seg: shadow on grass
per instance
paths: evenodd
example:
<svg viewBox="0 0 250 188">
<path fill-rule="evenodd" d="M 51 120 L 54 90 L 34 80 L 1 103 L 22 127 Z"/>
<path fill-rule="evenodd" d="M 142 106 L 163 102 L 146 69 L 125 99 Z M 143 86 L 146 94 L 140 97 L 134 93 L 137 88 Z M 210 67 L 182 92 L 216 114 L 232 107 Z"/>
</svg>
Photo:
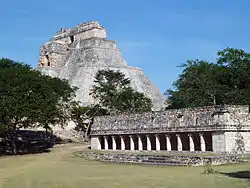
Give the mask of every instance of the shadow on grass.
<svg viewBox="0 0 250 188">
<path fill-rule="evenodd" d="M 236 172 L 230 172 L 228 173 L 220 172 L 218 173 L 229 177 L 235 178 L 244 179 L 245 179 L 250 181 L 250 171 L 238 171 Z"/>
<path fill-rule="evenodd" d="M 63 140 L 56 136 L 51 133 L 43 131 L 18 130 L 20 131 L 17 131 L 17 135 L 18 139 L 15 141 L 16 147 L 16 153 L 13 153 L 12 147 L 12 143 L 10 140 L 6 139 L 4 141 L 4 139 L 0 141 L 0 156 L 8 155 L 12 155 L 19 154 L 17 155 L 30 154 L 41 153 L 46 152 L 50 152 L 51 148 L 55 145 L 53 144 L 59 144 L 63 143 Z"/>
</svg>

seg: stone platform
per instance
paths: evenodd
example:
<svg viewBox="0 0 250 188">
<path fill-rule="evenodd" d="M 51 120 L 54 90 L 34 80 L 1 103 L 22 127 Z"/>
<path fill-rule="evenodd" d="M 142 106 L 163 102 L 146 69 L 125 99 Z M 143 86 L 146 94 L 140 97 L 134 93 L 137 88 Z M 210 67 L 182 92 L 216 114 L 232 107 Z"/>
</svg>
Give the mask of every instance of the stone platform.
<svg viewBox="0 0 250 188">
<path fill-rule="evenodd" d="M 223 154 L 214 156 L 212 155 L 204 156 L 199 154 L 177 153 L 169 153 L 163 154 L 159 153 L 159 154 L 151 152 L 152 153 L 137 153 L 123 152 L 125 153 L 109 151 L 104 152 L 96 151 L 83 151 L 77 153 L 77 156 L 86 158 L 92 160 L 98 161 L 109 162 L 129 164 L 139 164 L 152 165 L 175 166 L 196 166 L 215 165 L 232 164 L 239 163 L 244 161 L 238 157 L 234 155 L 225 155 Z"/>
</svg>

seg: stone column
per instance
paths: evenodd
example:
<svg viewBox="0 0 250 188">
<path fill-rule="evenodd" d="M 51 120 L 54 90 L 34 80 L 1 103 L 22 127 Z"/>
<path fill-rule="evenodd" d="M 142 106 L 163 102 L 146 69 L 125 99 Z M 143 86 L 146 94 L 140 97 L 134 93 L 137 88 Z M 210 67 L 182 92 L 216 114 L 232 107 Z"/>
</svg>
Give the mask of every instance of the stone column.
<svg viewBox="0 0 250 188">
<path fill-rule="evenodd" d="M 203 152 L 207 151 L 206 150 L 206 146 L 204 137 L 202 133 L 199 134 L 200 138 L 201 150 Z"/>
<path fill-rule="evenodd" d="M 147 150 L 150 151 L 151 151 L 151 144 L 150 135 L 146 135 L 147 141 Z"/>
<path fill-rule="evenodd" d="M 101 136 L 91 136 L 91 149 L 101 150 Z M 1 137 L 0 139 L 0 144 L 1 142 Z"/>
<path fill-rule="evenodd" d="M 117 149 L 116 144 L 115 136 L 112 136 L 112 149 L 115 150 Z"/>
<path fill-rule="evenodd" d="M 160 136 L 159 135 L 155 135 L 156 141 L 156 151 L 160 151 Z"/>
<path fill-rule="evenodd" d="M 104 149 L 106 150 L 110 149 L 108 147 L 108 136 L 104 136 Z"/>
<path fill-rule="evenodd" d="M 166 139 L 166 145 L 167 151 L 171 151 L 171 146 L 170 135 L 166 134 L 168 135 L 165 135 Z"/>
<path fill-rule="evenodd" d="M 188 134 L 189 139 L 189 143 L 190 151 L 195 151 L 193 138 L 192 134 Z"/>
<path fill-rule="evenodd" d="M 100 150 L 101 150 L 101 137 L 99 135 L 97 138 L 97 149 Z"/>
<path fill-rule="evenodd" d="M 177 149 L 178 151 L 182 151 L 182 141 L 179 134 L 176 134 L 177 140 Z"/>
<path fill-rule="evenodd" d="M 120 136 L 121 140 L 121 150 L 125 150 L 125 137 L 124 136 Z"/>
<path fill-rule="evenodd" d="M 221 132 L 217 131 L 219 132 L 213 132 L 212 135 L 212 151 L 217 153 L 226 152 L 226 139 L 225 132 Z"/>
<path fill-rule="evenodd" d="M 143 146 L 141 137 L 142 136 L 138 135 L 138 149 L 139 151 L 143 150 Z"/>
<path fill-rule="evenodd" d="M 134 140 L 132 135 L 128 136 L 130 137 L 130 150 L 135 150 Z"/>
</svg>

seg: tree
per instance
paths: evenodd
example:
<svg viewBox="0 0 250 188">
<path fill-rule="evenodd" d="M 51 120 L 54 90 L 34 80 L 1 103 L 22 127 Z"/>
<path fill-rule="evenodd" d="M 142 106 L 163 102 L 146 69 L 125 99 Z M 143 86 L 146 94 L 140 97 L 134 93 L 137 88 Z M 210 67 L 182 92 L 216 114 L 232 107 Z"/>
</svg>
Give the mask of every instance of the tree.
<svg viewBox="0 0 250 188">
<path fill-rule="evenodd" d="M 40 72 L 33 70 L 27 65 L 7 59 L 0 59 L 0 124 L 0 128 L 4 134 L 5 138 L 11 141 L 13 153 L 17 153 L 16 142 L 17 138 L 16 131 L 22 128 L 39 127 L 43 127 L 49 130 L 51 125 L 62 123 L 70 118 L 69 105 L 70 107 L 76 88 L 71 88 L 67 81 L 43 75 Z"/>
<path fill-rule="evenodd" d="M 135 91 L 130 87 L 128 87 L 123 90 L 118 92 L 117 95 L 117 100 L 114 106 L 118 112 L 139 113 L 137 112 L 146 112 L 151 110 L 152 106 L 151 100 L 148 98 L 143 94 L 139 92 Z"/>
<path fill-rule="evenodd" d="M 75 130 L 80 132 L 84 132 L 84 136 L 86 140 L 87 139 L 90 131 L 91 126 L 93 122 L 94 117 L 97 116 L 108 115 L 108 111 L 102 108 L 98 105 L 94 105 L 93 107 L 89 106 L 82 106 L 76 105 L 72 110 L 71 114 L 71 118 L 74 122 L 76 125 Z"/>
<path fill-rule="evenodd" d="M 168 100 L 171 103 L 170 108 L 175 108 L 192 107 L 213 105 L 228 104 L 250 104 L 250 58 L 250 54 L 242 50 L 230 48 L 227 48 L 223 50 L 218 52 L 218 57 L 216 63 L 211 63 L 206 61 L 196 60 L 190 60 L 181 67 L 184 69 L 177 80 L 173 84 L 175 90 L 167 90 Z"/>
<path fill-rule="evenodd" d="M 223 50 L 218 52 L 217 64 L 220 66 L 226 67 L 227 70 L 228 68 L 228 73 L 226 77 L 227 77 L 225 85 L 227 85 L 228 89 L 224 96 L 223 95 L 225 103 L 230 104 L 250 104 L 250 53 L 248 53 L 241 49 L 227 48 Z"/>
<path fill-rule="evenodd" d="M 115 114 L 122 113 L 134 113 L 141 112 L 150 111 L 152 107 L 152 101 L 143 94 L 135 91 L 131 88 L 130 83 L 130 79 L 126 78 L 124 74 L 118 71 L 108 70 L 101 70 L 97 72 L 94 80 L 95 84 L 92 91 L 91 95 L 92 95 L 94 99 L 98 100 L 101 107 L 107 109 L 109 113 Z"/>
<path fill-rule="evenodd" d="M 214 105 L 220 103 L 219 99 L 220 97 L 220 85 L 218 82 L 217 78 L 219 71 L 218 72 L 219 67 L 217 65 L 210 63 L 206 61 L 194 60 L 196 61 L 187 61 L 187 63 L 182 66 L 184 69 L 176 82 L 174 82 L 175 91 L 170 90 L 169 92 L 170 96 L 169 100 L 172 102 L 172 106 L 179 107 L 192 107 L 201 106 Z"/>
</svg>

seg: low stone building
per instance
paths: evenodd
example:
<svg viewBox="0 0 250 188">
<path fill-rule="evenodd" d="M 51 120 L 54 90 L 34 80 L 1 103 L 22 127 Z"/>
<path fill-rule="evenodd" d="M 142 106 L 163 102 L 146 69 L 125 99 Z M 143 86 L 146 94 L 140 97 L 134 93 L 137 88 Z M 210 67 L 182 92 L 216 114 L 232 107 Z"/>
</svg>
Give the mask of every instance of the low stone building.
<svg viewBox="0 0 250 188">
<path fill-rule="evenodd" d="M 168 110 L 159 112 L 112 116 L 108 116 L 96 117 L 91 129 L 91 148 L 99 150 L 103 149 L 122 150 L 154 150 L 158 151 L 162 150 L 171 151 L 199 151 L 204 152 L 208 151 L 219 152 L 237 152 L 239 151 L 250 152 L 250 123 L 249 106 L 244 106 L 226 105 L 224 106 L 213 106 L 194 108 Z"/>
</svg>

